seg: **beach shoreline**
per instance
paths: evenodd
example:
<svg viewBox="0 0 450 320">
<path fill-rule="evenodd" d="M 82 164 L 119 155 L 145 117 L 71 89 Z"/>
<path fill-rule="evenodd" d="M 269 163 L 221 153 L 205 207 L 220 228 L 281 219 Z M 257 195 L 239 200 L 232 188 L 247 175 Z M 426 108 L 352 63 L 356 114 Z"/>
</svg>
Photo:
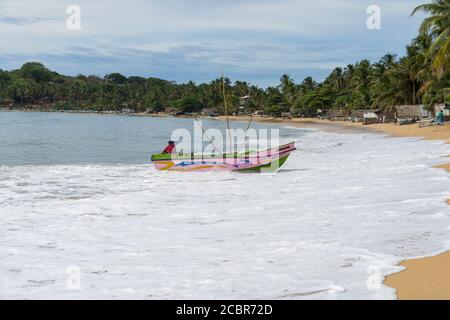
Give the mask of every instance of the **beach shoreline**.
<svg viewBox="0 0 450 320">
<path fill-rule="evenodd" d="M 405 270 L 386 276 L 383 282 L 386 286 L 396 289 L 397 300 L 450 300 L 450 277 L 448 277 L 448 271 L 450 267 L 450 250 L 437 255 L 429 254 L 431 255 L 423 258 L 415 258 L 403 260 L 399 265 Z M 313 128 L 336 133 L 345 133 L 368 132 L 386 134 L 395 137 L 415 137 L 430 140 L 439 140 L 450 144 L 450 127 L 446 126 L 437 127 L 433 126 L 421 128 L 416 124 L 406 125 L 401 126 L 391 123 L 382 123 L 365 126 L 360 123 L 355 123 L 348 121 L 333 121 L 318 119 L 279 119 L 259 117 L 253 117 L 252 121 L 277 124 L 290 125 L 303 128 Z M 233 116 L 228 119 L 235 121 L 249 121 L 251 117 L 240 117 Z M 450 173 L 450 163 L 435 166 L 435 168 L 443 169 Z M 450 198 L 445 202 L 450 206 Z M 221 120 L 225 120 L 225 117 L 220 117 Z"/>
<path fill-rule="evenodd" d="M 417 258 L 407 259 L 398 264 L 405 269 L 385 277 L 384 284 L 396 290 L 397 298 L 401 300 L 432 299 L 450 300 L 450 278 L 447 271 L 450 267 L 450 251 L 438 254 L 432 253 L 424 258 Z M 395 137 L 414 137 L 432 140 L 439 140 L 446 143 L 450 143 L 450 126 L 421 128 L 416 124 L 402 126 L 391 123 L 364 126 L 360 123 L 354 123 L 350 121 L 333 121 L 318 119 L 303 118 L 285 119 L 257 116 L 250 117 L 246 116 L 229 116 L 230 121 L 256 122 L 296 127 L 300 128 L 322 130 L 326 132 L 347 134 L 360 133 L 375 133 L 384 134 Z M 115 114 L 113 115 L 152 117 L 173 117 L 169 114 L 163 113 L 159 114 Z M 435 168 L 450 171 L 450 163 L 435 166 Z M 198 119 L 210 119 L 223 121 L 227 118 L 223 116 L 213 118 L 202 116 Z M 92 114 L 87 112 L 73 112 L 75 114 Z M 179 118 L 194 118 L 188 115 L 184 115 Z M 102 115 L 112 115 L 107 113 L 92 113 Z M 22 110 L 7 110 L 12 111 L 33 112 Z M 450 206 L 450 198 L 446 202 Z M 34 112 L 44 112 L 36 110 Z M 64 113 L 73 113 L 71 112 L 60 112 Z"/>
</svg>

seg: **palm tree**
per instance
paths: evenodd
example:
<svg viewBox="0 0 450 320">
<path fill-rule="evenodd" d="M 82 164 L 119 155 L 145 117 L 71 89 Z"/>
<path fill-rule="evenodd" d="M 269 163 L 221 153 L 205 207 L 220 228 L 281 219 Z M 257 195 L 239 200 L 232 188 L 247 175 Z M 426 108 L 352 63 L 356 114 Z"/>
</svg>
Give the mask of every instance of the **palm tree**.
<svg viewBox="0 0 450 320">
<path fill-rule="evenodd" d="M 295 86 L 294 82 L 290 76 L 286 74 L 284 74 L 280 79 L 280 85 L 277 87 L 280 89 L 283 96 L 283 99 L 288 108 L 291 108 L 295 100 Z"/>
<path fill-rule="evenodd" d="M 431 60 L 433 64 L 431 64 L 433 72 L 439 80 L 444 74 L 446 69 L 450 64 L 450 0 L 434 0 L 432 3 L 420 5 L 414 9 L 411 15 L 413 15 L 420 11 L 422 11 L 430 15 L 422 23 L 420 27 L 420 35 L 428 35 L 432 37 L 432 43 L 427 52 L 427 58 Z"/>
<path fill-rule="evenodd" d="M 361 105 L 357 106 L 363 108 L 370 106 L 370 87 L 369 89 L 370 83 L 371 65 L 368 60 L 363 60 L 355 64 L 351 80 L 350 81 L 350 85 L 352 86 L 353 92 L 358 98 L 357 103 Z"/>
</svg>

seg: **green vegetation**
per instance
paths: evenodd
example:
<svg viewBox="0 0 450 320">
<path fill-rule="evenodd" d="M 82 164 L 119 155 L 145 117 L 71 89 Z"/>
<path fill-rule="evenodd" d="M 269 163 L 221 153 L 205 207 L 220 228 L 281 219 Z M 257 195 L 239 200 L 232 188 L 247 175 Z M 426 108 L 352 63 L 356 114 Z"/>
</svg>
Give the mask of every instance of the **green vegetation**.
<svg viewBox="0 0 450 320">
<path fill-rule="evenodd" d="M 428 105 L 450 101 L 450 0 L 436 0 L 429 4 L 421 5 L 414 10 L 412 14 L 422 11 L 428 14 L 421 26 L 417 37 L 407 46 L 406 56 L 399 58 L 391 54 L 387 54 L 375 63 L 363 60 L 343 68 L 337 67 L 321 84 L 308 77 L 297 85 L 287 74 L 281 77 L 279 86 L 262 89 L 241 81 L 231 83 L 229 79 L 224 79 L 230 113 L 262 111 L 269 115 L 279 116 L 288 111 L 299 116 L 316 116 L 318 110 L 326 111 L 332 109 L 342 110 L 384 108 L 395 105 L 422 103 Z M 196 84 L 192 82 L 181 84 L 154 78 L 126 77 L 118 73 L 109 74 L 104 77 L 79 75 L 74 77 L 65 76 L 49 70 L 39 62 L 27 62 L 19 70 L 7 71 L 0 70 L 0 98 L 4 105 L 11 105 L 15 108 L 27 107 L 42 108 L 51 108 L 55 110 L 79 110 L 118 111 L 126 108 L 141 112 L 197 112 L 202 109 L 223 114 L 224 110 L 221 79 L 217 79 L 207 84 Z M 239 97 L 251 96 L 244 110 L 239 108 Z"/>
</svg>

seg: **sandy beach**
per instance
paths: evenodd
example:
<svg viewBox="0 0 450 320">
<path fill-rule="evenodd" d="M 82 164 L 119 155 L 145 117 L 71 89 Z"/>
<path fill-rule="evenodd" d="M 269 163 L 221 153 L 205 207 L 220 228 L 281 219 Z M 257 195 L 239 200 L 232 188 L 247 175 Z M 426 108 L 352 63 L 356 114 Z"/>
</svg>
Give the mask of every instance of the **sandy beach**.
<svg viewBox="0 0 450 320">
<path fill-rule="evenodd" d="M 399 264 L 406 269 L 405 270 L 387 277 L 384 283 L 388 286 L 396 289 L 398 300 L 418 300 L 422 299 L 431 300 L 446 300 L 450 299 L 450 278 L 447 273 L 450 267 L 450 251 L 439 255 L 424 258 L 405 260 Z M 420 137 L 431 140 L 440 140 L 450 143 L 450 126 L 445 126 L 439 127 L 433 126 L 421 128 L 416 124 L 400 126 L 392 123 L 382 124 L 375 124 L 368 126 L 364 126 L 360 123 L 353 123 L 349 121 L 333 121 L 317 119 L 278 119 L 258 117 L 253 117 L 253 121 L 257 122 L 282 123 L 298 127 L 311 128 L 318 128 L 325 131 L 343 133 L 350 132 L 365 131 L 369 130 L 399 137 Z M 228 117 L 232 120 L 248 121 L 250 117 Z M 435 167 L 450 171 L 450 163 L 441 165 Z M 448 199 L 446 204 L 450 205 L 450 199 Z"/>
</svg>

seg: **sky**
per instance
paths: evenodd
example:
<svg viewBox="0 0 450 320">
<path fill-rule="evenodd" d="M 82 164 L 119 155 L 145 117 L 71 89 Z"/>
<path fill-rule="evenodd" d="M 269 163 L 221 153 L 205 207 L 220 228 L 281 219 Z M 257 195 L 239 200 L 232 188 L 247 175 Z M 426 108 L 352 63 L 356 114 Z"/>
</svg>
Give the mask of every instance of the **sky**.
<svg viewBox="0 0 450 320">
<path fill-rule="evenodd" d="M 219 77 L 223 68 L 225 75 L 233 80 L 243 80 L 262 87 L 278 84 L 281 74 L 288 74 L 299 83 L 308 75 L 321 82 L 335 67 L 342 67 L 362 59 L 377 60 L 387 53 L 403 55 L 407 44 L 416 36 L 419 25 L 424 16 L 420 15 L 409 17 L 413 8 L 427 0 L 292 0 L 159 0 L 98 1 L 78 0 L 0 0 L 0 69 L 8 70 L 17 69 L 27 61 L 38 61 L 55 71 L 66 75 L 87 74 L 103 75 L 117 71 L 127 76 L 157 77 L 181 83 L 191 80 L 197 83 L 208 82 Z M 373 4 L 380 8 L 381 29 L 370 30 L 367 26 L 368 15 L 367 8 Z M 72 21 L 73 11 L 67 12 L 70 5 L 76 5 L 80 10 L 80 29 L 67 28 L 67 20 Z"/>
</svg>

